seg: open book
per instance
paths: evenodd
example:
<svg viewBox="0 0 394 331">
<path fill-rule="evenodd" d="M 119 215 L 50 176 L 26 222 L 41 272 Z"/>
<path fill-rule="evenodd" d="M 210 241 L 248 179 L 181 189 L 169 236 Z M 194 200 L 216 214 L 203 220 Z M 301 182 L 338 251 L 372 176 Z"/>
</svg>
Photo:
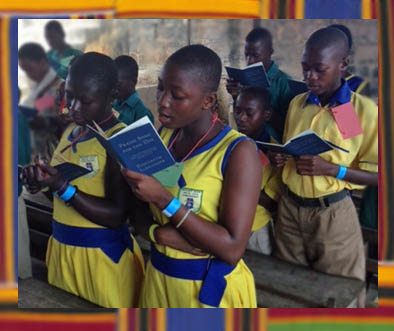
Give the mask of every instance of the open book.
<svg viewBox="0 0 394 331">
<path fill-rule="evenodd" d="M 307 130 L 292 138 L 283 145 L 256 141 L 256 143 L 262 145 L 269 151 L 276 153 L 286 154 L 294 156 L 309 155 L 318 155 L 325 152 L 332 150 L 334 148 L 338 149 L 344 152 L 348 153 L 350 152 L 321 138 L 316 133 L 311 130 Z"/>
<path fill-rule="evenodd" d="M 240 69 L 226 66 L 225 68 L 227 72 L 229 77 L 240 83 L 241 85 L 248 86 L 253 86 L 262 87 L 266 88 L 270 86 L 269 80 L 266 73 L 262 62 L 259 62 L 248 66 L 243 69 Z"/>
<path fill-rule="evenodd" d="M 133 171 L 148 175 L 152 175 L 175 164 L 175 161 L 164 144 L 148 117 L 144 117 L 124 128 L 110 137 L 106 137 L 105 132 L 95 123 L 95 129 L 91 126 L 87 126 L 113 159 L 118 161 L 124 167 Z"/>
</svg>

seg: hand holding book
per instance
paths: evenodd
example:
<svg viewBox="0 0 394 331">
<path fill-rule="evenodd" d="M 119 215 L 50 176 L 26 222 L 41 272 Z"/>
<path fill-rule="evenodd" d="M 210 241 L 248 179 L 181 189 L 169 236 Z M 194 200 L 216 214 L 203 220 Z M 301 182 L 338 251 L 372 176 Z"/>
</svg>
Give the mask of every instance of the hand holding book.
<svg viewBox="0 0 394 331">
<path fill-rule="evenodd" d="M 264 142 L 256 141 L 256 143 L 263 146 L 263 148 L 274 153 L 285 154 L 293 156 L 312 155 L 318 155 L 325 152 L 329 151 L 335 148 L 343 152 L 348 153 L 350 152 L 344 149 L 339 146 L 335 145 L 330 142 L 319 137 L 316 133 L 311 130 L 307 130 L 303 132 L 287 141 L 284 145 Z"/>
<path fill-rule="evenodd" d="M 255 86 L 262 87 L 266 88 L 270 86 L 270 83 L 262 62 L 259 62 L 248 66 L 243 69 L 240 69 L 226 66 L 225 68 L 230 78 L 244 86 Z"/>
<path fill-rule="evenodd" d="M 333 164 L 325 160 L 319 156 L 304 155 L 296 158 L 295 159 L 297 174 L 305 176 L 330 176 L 335 177 L 338 171 L 338 165 Z"/>
<path fill-rule="evenodd" d="M 126 127 L 108 138 L 98 125 L 94 128 L 88 125 L 88 127 L 113 159 L 117 161 L 124 167 L 135 172 L 155 177 L 158 180 L 165 186 L 175 186 L 181 174 L 182 168 L 175 161 L 163 142 L 147 116 L 146 116 Z"/>
</svg>

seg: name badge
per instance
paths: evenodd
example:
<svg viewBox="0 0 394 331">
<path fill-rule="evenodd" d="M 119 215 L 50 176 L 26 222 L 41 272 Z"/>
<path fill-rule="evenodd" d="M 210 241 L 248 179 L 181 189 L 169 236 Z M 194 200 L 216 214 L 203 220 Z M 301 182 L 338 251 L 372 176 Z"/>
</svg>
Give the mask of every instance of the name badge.
<svg viewBox="0 0 394 331">
<path fill-rule="evenodd" d="M 193 213 L 197 213 L 201 210 L 203 191 L 201 190 L 196 190 L 188 188 L 181 188 L 178 194 L 178 200 L 188 208 L 192 210 Z"/>
<path fill-rule="evenodd" d="M 352 103 L 349 102 L 333 108 L 332 107 L 331 111 L 338 128 L 343 138 L 343 139 L 347 139 L 352 138 L 363 133 L 359 120 Z"/>
<path fill-rule="evenodd" d="M 90 178 L 96 176 L 99 170 L 99 166 L 98 157 L 97 155 L 89 155 L 85 156 L 81 156 L 79 159 L 79 165 L 88 169 L 92 171 L 84 176 L 86 178 Z"/>
</svg>

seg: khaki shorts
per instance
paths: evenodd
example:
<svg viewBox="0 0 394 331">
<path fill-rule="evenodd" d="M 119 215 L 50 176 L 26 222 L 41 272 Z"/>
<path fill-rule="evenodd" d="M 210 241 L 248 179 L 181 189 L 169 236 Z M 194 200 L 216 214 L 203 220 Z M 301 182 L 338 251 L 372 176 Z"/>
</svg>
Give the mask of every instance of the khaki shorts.
<svg viewBox="0 0 394 331">
<path fill-rule="evenodd" d="M 365 257 L 362 236 L 357 213 L 354 204 L 349 196 L 325 208 L 321 207 L 301 207 L 286 194 L 283 194 L 278 206 L 278 215 L 275 225 L 275 235 L 276 247 L 273 255 L 284 260 L 297 264 L 305 265 L 322 272 L 365 280 Z"/>
</svg>

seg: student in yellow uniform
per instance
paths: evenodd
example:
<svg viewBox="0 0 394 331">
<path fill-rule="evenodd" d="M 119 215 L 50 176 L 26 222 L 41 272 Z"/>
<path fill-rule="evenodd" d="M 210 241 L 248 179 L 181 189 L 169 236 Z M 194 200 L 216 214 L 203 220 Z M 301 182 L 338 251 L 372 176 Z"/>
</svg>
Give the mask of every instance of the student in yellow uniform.
<svg viewBox="0 0 394 331">
<path fill-rule="evenodd" d="M 111 105 L 117 80 L 117 70 L 113 60 L 102 54 L 91 52 L 83 55 L 74 62 L 67 77 L 65 89 L 67 103 L 74 122 L 66 129 L 51 161 L 52 166 L 66 161 L 91 169 L 91 173 L 73 180 L 69 183 L 65 181 L 57 170 L 49 165 L 39 164 L 28 167 L 24 171 L 34 191 L 47 186 L 54 194 L 53 234 L 49 240 L 46 259 L 48 270 L 48 283 L 104 307 L 137 307 L 144 270 L 142 255 L 138 245 L 129 232 L 125 223 L 129 210 L 131 192 L 119 170 L 117 163 L 108 156 L 105 150 L 85 125 L 96 121 L 109 137 L 124 126 L 114 117 Z"/>
<path fill-rule="evenodd" d="M 347 191 L 362 188 L 366 185 L 377 185 L 378 175 L 378 117 L 377 106 L 372 100 L 351 91 L 347 83 L 342 78 L 343 72 L 347 70 L 349 49 L 345 34 L 334 28 L 324 28 L 313 33 L 307 40 L 302 57 L 303 75 L 309 91 L 292 99 L 286 121 L 284 139 L 286 141 L 307 129 L 313 130 L 321 137 L 343 149 L 334 149 L 318 156 L 305 155 L 298 158 L 287 159 L 279 154 L 274 154 L 272 158 L 275 166 L 283 166 L 282 178 L 286 187 L 278 207 L 278 216 L 275 229 L 276 247 L 275 255 L 293 263 L 308 265 L 317 270 L 328 273 L 365 280 L 365 261 L 362 237 L 356 209 Z M 335 119 L 336 106 L 350 103 L 354 107 L 353 113 L 356 119 L 345 123 Z M 346 136 L 342 134 L 346 129 L 339 130 L 338 125 L 351 126 L 358 120 L 363 133 Z"/>
<path fill-rule="evenodd" d="M 169 57 L 159 75 L 157 97 L 159 120 L 163 126 L 160 135 L 176 160 L 184 165 L 181 176 L 174 187 L 164 187 L 152 177 L 125 170 L 124 175 L 138 198 L 149 203 L 156 224 L 151 225 L 149 213 L 142 220 L 148 228 L 153 242 L 141 296 L 141 307 L 256 307 L 255 287 L 252 273 L 241 259 L 249 238 L 259 196 L 261 179 L 261 168 L 254 142 L 221 122 L 213 111 L 216 103 L 216 95 L 221 75 L 221 60 L 215 52 L 203 45 L 191 45 L 180 49 Z"/>
<path fill-rule="evenodd" d="M 272 127 L 268 122 L 272 114 L 271 101 L 270 93 L 266 89 L 259 87 L 247 87 L 242 90 L 236 100 L 234 108 L 234 118 L 237 125 L 238 131 L 246 135 L 256 141 L 267 142 L 280 143 L 280 136 Z M 262 179 L 260 196 L 252 229 L 252 233 L 249 239 L 247 248 L 269 255 L 272 251 L 269 223 L 271 219 L 271 212 L 275 211 L 280 194 L 281 186 L 280 170 L 272 167 L 265 153 L 267 152 L 262 145 L 258 145 L 260 158 L 262 165 Z"/>
</svg>

